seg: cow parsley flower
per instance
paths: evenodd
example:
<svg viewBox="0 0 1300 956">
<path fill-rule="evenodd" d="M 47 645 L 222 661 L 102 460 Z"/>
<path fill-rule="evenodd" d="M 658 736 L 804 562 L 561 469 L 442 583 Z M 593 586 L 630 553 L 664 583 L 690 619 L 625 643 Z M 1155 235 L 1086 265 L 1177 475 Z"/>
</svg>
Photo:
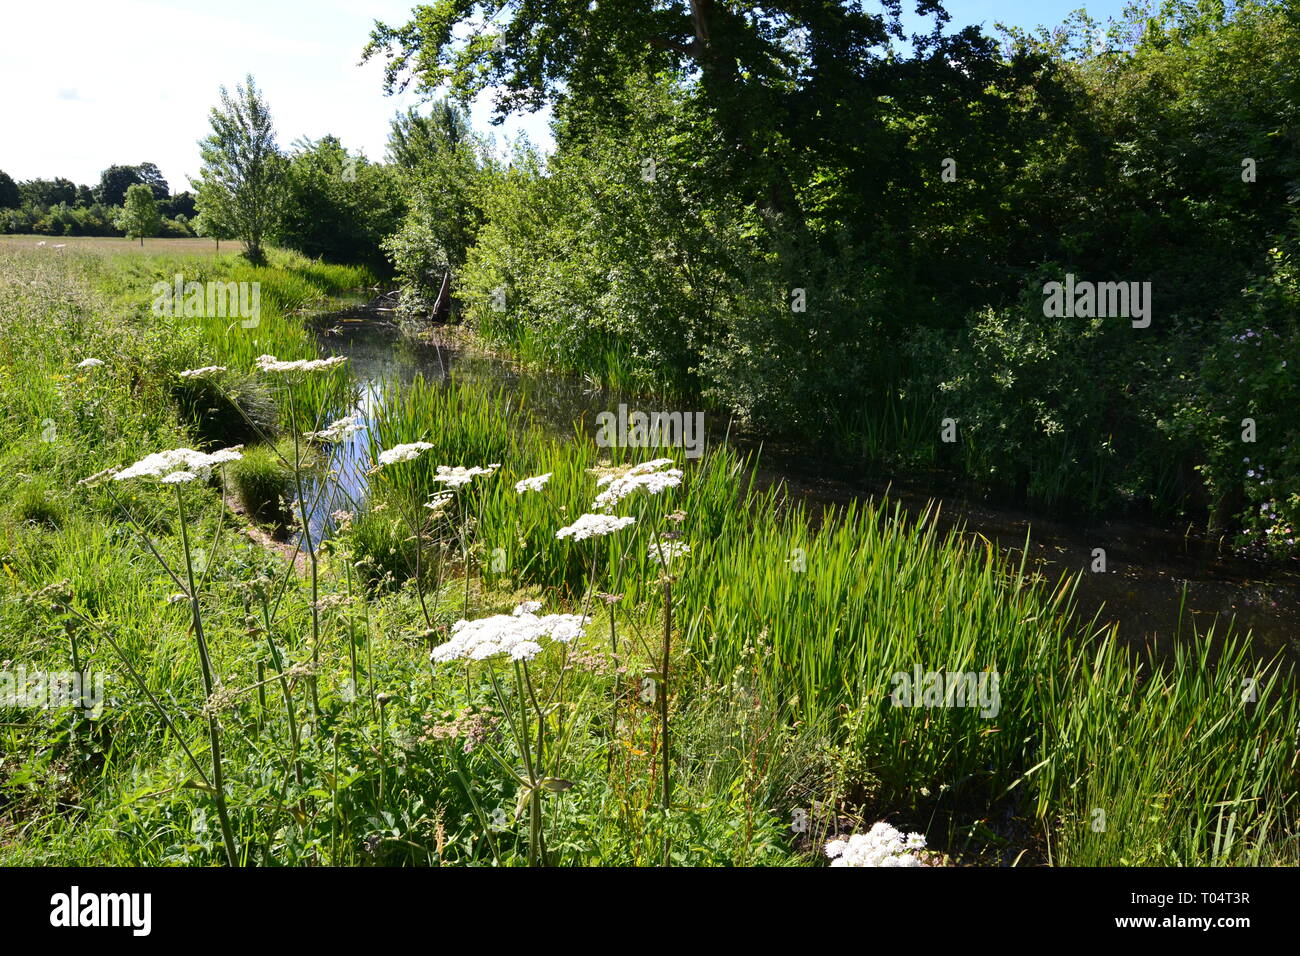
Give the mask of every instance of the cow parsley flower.
<svg viewBox="0 0 1300 956">
<path fill-rule="evenodd" d="M 541 607 L 536 601 L 518 605 L 510 615 L 500 614 L 472 621 L 462 620 L 453 625 L 451 640 L 434 648 L 430 655 L 433 662 L 438 663 L 460 660 L 465 661 L 483 660 L 498 655 L 506 655 L 513 660 L 530 661 L 544 650 L 543 641 L 567 643 L 581 634 L 588 620 L 580 615 L 554 614 L 540 617 L 533 613 Z"/>
<path fill-rule="evenodd" d="M 552 473 L 545 474 L 528 478 L 518 481 L 514 486 L 515 490 L 518 494 L 522 494 L 527 491 L 540 491 L 552 476 Z"/>
<path fill-rule="evenodd" d="M 452 488 L 457 488 L 468 484 L 475 477 L 492 475 L 500 466 L 496 462 L 485 467 L 472 467 L 468 468 L 461 466 L 452 467 L 443 465 L 438 466 L 437 473 L 433 478 L 434 481 L 440 482 Z"/>
<path fill-rule="evenodd" d="M 665 564 L 670 563 L 677 558 L 689 555 L 691 550 L 688 544 L 682 541 L 666 540 L 658 544 L 652 543 L 648 546 L 647 553 L 651 560 L 657 564 Z"/>
<path fill-rule="evenodd" d="M 605 514 L 583 514 L 583 515 L 572 524 L 557 531 L 556 537 L 562 539 L 571 536 L 576 542 L 591 537 L 611 534 L 636 522 L 634 517 L 617 517 Z"/>
<path fill-rule="evenodd" d="M 208 477 L 212 469 L 228 462 L 242 459 L 239 446 L 206 454 L 186 447 L 152 454 L 124 469 L 113 474 L 112 479 L 117 481 L 139 478 L 154 478 L 172 484 Z M 190 477 L 178 477 L 186 474 Z"/>
<path fill-rule="evenodd" d="M 430 443 L 417 441 L 412 443 L 400 444 L 381 453 L 378 459 L 378 466 L 380 467 L 413 460 L 434 446 Z"/>
<path fill-rule="evenodd" d="M 595 499 L 594 508 L 607 510 L 632 493 L 639 491 L 655 494 L 680 485 L 683 473 L 680 469 L 658 470 L 672 463 L 671 459 L 659 458 L 628 468 L 602 474 L 598 479 L 597 485 L 606 489 Z"/>
<path fill-rule="evenodd" d="M 825 845 L 825 852 L 833 867 L 919 867 L 924 865 L 914 851 L 925 848 L 926 840 L 924 835 L 914 832 L 905 834 L 882 821 L 874 824 L 868 832 L 830 841 Z"/>
<path fill-rule="evenodd" d="M 91 357 L 85 359 L 78 364 L 75 368 L 82 369 L 87 369 L 101 366 L 105 363 L 101 360 L 96 358 Z"/>
<path fill-rule="evenodd" d="M 178 373 L 181 378 L 194 379 L 209 377 L 227 371 L 226 367 L 222 366 L 207 366 L 198 368 L 184 370 Z"/>
<path fill-rule="evenodd" d="M 361 423 L 361 417 L 359 413 L 338 419 L 320 431 L 304 433 L 307 438 L 328 442 L 340 442 L 365 429 L 365 425 Z"/>
<path fill-rule="evenodd" d="M 313 372 L 330 369 L 342 364 L 347 361 L 347 357 L 335 356 L 324 359 L 308 360 L 279 360 L 274 355 L 264 354 L 257 359 L 256 365 L 261 371 L 274 373 Z"/>
</svg>

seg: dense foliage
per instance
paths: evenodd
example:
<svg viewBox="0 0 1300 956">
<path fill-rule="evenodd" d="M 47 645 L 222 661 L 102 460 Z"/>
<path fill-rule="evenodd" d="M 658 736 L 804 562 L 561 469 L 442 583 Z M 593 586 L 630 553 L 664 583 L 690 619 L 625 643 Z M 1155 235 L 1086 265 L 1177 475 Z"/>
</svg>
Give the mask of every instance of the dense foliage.
<svg viewBox="0 0 1300 956">
<path fill-rule="evenodd" d="M 904 40 L 891 3 L 877 16 L 830 1 L 757 4 L 633 3 L 574 12 L 564 3 L 504 7 L 492 22 L 473 18 L 474 2 L 420 7 L 405 26 L 377 26 L 368 54 L 386 54 L 390 84 L 446 85 L 465 96 L 492 88 L 502 110 L 554 105 L 557 152 L 546 160 L 522 150 L 508 168 L 484 169 L 471 203 L 482 215 L 455 286 L 469 323 L 526 355 L 627 386 L 708 400 L 770 434 L 792 436 L 842 459 L 945 472 L 1000 493 L 1072 510 L 1130 509 L 1204 519 L 1276 554 L 1294 551 L 1300 501 L 1294 404 L 1296 200 L 1300 197 L 1300 112 L 1293 65 L 1300 56 L 1300 18 L 1288 3 L 1166 3 L 1158 9 L 1135 8 L 1105 30 L 1081 13 L 1056 30 L 1008 31 L 1000 44 L 972 27 L 953 33 L 935 9 L 933 33 Z M 1146 321 L 1135 314 L 1046 314 L 1046 285 L 1123 282 L 1136 298 L 1150 283 Z M 395 250 L 413 275 L 453 259 L 430 231 L 437 219 L 415 201 Z M 940 441 L 943 420 L 956 421 L 956 442 Z"/>
</svg>

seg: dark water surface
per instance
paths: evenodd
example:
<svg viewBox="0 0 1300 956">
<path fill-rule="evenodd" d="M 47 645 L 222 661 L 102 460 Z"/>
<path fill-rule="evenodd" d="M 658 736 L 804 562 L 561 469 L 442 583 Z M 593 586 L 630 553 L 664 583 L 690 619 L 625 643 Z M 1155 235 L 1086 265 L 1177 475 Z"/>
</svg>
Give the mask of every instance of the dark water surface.
<svg viewBox="0 0 1300 956">
<path fill-rule="evenodd" d="M 759 446 L 710 415 L 711 442 L 725 437 L 742 451 L 761 450 L 760 481 L 784 482 L 791 496 L 812 508 L 887 495 L 912 516 L 937 506 L 939 527 L 961 526 L 967 533 L 986 537 L 1019 564 L 1028 538 L 1028 566 L 1054 583 L 1064 574 L 1081 573 L 1076 594 L 1079 610 L 1086 618 L 1118 623 L 1126 641 L 1152 644 L 1163 651 L 1175 640 L 1202 640 L 1211 627 L 1220 636 L 1231 626 L 1251 633 L 1257 653 L 1269 657 L 1281 650 L 1300 662 L 1300 572 L 1295 565 L 1279 569 L 1247 561 L 1224 544 L 1182 531 L 1122 520 L 1069 521 L 1030 510 L 992 505 L 961 493 L 923 488 L 897 477 L 890 481 L 865 477 L 845 468 L 816 462 L 800 451 Z M 415 377 L 483 383 L 519 396 L 537 419 L 565 435 L 574 435 L 575 425 L 594 434 L 597 413 L 617 410 L 620 402 L 652 412 L 655 404 L 614 394 L 570 376 L 523 370 L 508 361 L 465 348 L 407 340 L 370 310 L 354 309 L 322 314 L 316 323 L 323 352 L 347 356 L 362 389 L 362 410 L 373 410 L 383 383 L 409 381 Z M 348 494 L 315 507 L 313 526 L 328 534 L 330 512 L 364 497 L 368 441 L 364 433 L 342 449 L 341 479 Z M 1091 572 L 1094 548 L 1105 549 L 1107 573 Z"/>
</svg>

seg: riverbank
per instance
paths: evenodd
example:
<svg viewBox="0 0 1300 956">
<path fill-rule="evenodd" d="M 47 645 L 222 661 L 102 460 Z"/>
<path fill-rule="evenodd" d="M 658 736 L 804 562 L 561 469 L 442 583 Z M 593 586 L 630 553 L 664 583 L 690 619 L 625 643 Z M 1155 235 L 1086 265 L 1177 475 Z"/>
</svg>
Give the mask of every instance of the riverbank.
<svg viewBox="0 0 1300 956">
<path fill-rule="evenodd" d="M 1134 647 L 1151 646 L 1164 657 L 1178 640 L 1193 641 L 1234 631 L 1250 634 L 1256 653 L 1265 660 L 1280 652 L 1300 663 L 1300 572 L 1293 562 L 1263 563 L 1193 528 L 1164 526 L 1130 518 L 1104 519 L 1069 518 L 1022 506 L 990 502 L 950 483 L 919 481 L 903 475 L 864 475 L 861 470 L 817 456 L 817 449 L 769 443 L 747 434 L 726 415 L 707 409 L 704 414 L 710 442 L 757 456 L 757 482 L 762 486 L 779 485 L 794 501 L 805 503 L 815 515 L 822 507 L 883 500 L 900 504 L 914 517 L 935 509 L 938 526 L 992 541 L 1011 564 L 1016 564 L 1027 545 L 1029 568 L 1053 584 L 1064 575 L 1078 575 L 1077 602 L 1080 619 L 1119 624 L 1122 638 Z M 651 411 L 668 407 L 662 400 L 624 393 L 516 361 L 459 326 L 439 326 L 412 340 L 380 312 L 350 309 L 340 313 L 327 312 L 312 322 L 322 347 L 349 356 L 358 377 L 372 387 L 424 377 L 502 388 L 527 403 L 556 435 L 596 434 L 597 415 L 623 406 Z"/>
</svg>

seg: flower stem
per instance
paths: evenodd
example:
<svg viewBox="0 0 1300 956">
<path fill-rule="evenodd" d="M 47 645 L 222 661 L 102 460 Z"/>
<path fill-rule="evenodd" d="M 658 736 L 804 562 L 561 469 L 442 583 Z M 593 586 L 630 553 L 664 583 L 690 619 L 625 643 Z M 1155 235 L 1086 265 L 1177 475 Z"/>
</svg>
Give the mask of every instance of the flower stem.
<svg viewBox="0 0 1300 956">
<path fill-rule="evenodd" d="M 198 649 L 205 692 L 205 702 L 212 697 L 214 690 L 213 677 L 195 582 L 183 497 L 180 484 L 176 484 L 176 492 L 194 632 Z M 228 866 L 238 867 L 238 856 L 235 845 L 225 797 L 220 732 L 216 714 L 208 712 L 208 723 L 213 772 L 212 781 Z"/>
</svg>

